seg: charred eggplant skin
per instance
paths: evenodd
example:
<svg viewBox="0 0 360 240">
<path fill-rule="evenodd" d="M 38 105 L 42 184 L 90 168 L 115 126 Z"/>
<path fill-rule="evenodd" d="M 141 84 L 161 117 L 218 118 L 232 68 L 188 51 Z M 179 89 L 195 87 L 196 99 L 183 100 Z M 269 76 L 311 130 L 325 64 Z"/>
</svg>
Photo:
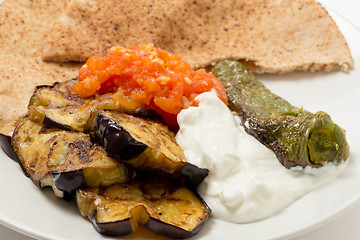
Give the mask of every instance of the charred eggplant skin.
<svg viewBox="0 0 360 240">
<path fill-rule="evenodd" d="M 88 217 L 95 229 L 100 233 L 104 235 L 115 236 L 124 236 L 136 231 L 139 224 L 158 234 L 171 238 L 181 239 L 191 237 L 197 234 L 204 226 L 208 218 L 211 211 L 201 197 L 180 183 L 176 182 L 157 176 L 144 176 L 133 183 L 121 184 L 116 184 L 108 187 L 79 189 L 76 194 L 76 199 L 80 212 L 84 217 Z"/>
<path fill-rule="evenodd" d="M 72 87 L 77 83 L 77 79 L 72 79 L 67 81 L 50 85 L 37 86 L 28 104 L 28 114 L 31 119 L 49 127 L 53 127 L 69 131 L 87 132 L 89 125 L 92 121 L 92 119 L 98 111 L 103 109 L 114 110 L 128 113 L 134 115 L 152 117 L 158 117 L 154 111 L 143 109 L 134 109 L 136 110 L 125 109 L 112 100 L 112 93 L 93 96 L 85 98 L 72 92 Z"/>
<path fill-rule="evenodd" d="M 88 100 L 72 92 L 72 86 L 77 83 L 77 79 L 72 79 L 64 82 L 57 82 L 52 85 L 41 85 L 36 87 L 28 105 L 28 115 L 31 120 L 44 124 L 49 127 L 52 127 L 69 131 L 83 131 L 86 127 L 86 121 L 91 115 L 91 108 L 85 105 L 92 99 Z"/>
<path fill-rule="evenodd" d="M 182 239 L 189 238 L 199 233 L 202 228 L 203 230 L 204 224 L 205 226 L 205 221 L 203 221 L 198 225 L 191 231 L 187 231 L 178 227 L 173 226 L 167 223 L 165 223 L 155 218 L 150 217 L 148 221 L 144 224 L 145 227 L 152 231 L 160 234 L 167 237 L 171 238 Z"/>
<path fill-rule="evenodd" d="M 116 221 L 108 222 L 97 222 L 96 220 L 97 210 L 96 210 L 91 213 L 89 217 L 93 227 L 94 227 L 96 231 L 103 235 L 112 236 L 123 236 L 131 234 L 133 230 L 132 229 L 131 220 L 129 219 L 125 219 Z"/>
<path fill-rule="evenodd" d="M 207 169 L 198 167 L 188 162 L 187 161 L 181 170 L 181 173 L 188 178 L 188 179 L 194 186 L 198 186 L 208 175 L 209 174 L 209 170 Z"/>
<path fill-rule="evenodd" d="M 22 170 L 25 176 L 29 178 L 30 177 L 26 170 L 20 162 L 20 160 L 18 157 L 11 144 L 11 140 L 12 138 L 10 136 L 0 133 L 0 143 L 1 147 L 7 156 L 11 159 L 18 163 Z"/>
<path fill-rule="evenodd" d="M 25 116 L 18 122 L 11 140 L 11 146 L 17 159 L 25 174 L 40 188 L 48 186 L 52 186 L 57 197 L 74 195 L 76 189 L 81 187 L 107 185 L 114 183 L 125 182 L 129 181 L 136 176 L 134 171 L 110 156 L 102 147 L 92 141 L 88 135 L 83 133 L 66 131 L 54 128 L 49 128 L 39 123 L 33 121 Z"/>
<path fill-rule="evenodd" d="M 62 129 L 68 131 L 76 131 L 90 134 L 92 138 L 102 145 L 107 152 L 112 156 L 126 162 L 131 161 L 130 165 L 143 170 L 170 175 L 174 177 L 185 177 L 194 185 L 198 185 L 208 174 L 208 170 L 197 167 L 187 162 L 184 155 L 179 161 L 176 156 L 180 156 L 178 148 L 174 147 L 166 151 L 166 156 L 173 160 L 175 155 L 176 161 L 164 161 L 165 158 L 161 152 L 153 148 L 149 147 L 152 143 L 140 141 L 129 134 L 125 129 L 110 118 L 103 116 L 104 109 L 108 109 L 114 112 L 125 113 L 140 119 L 146 119 L 146 122 L 139 120 L 139 126 L 133 128 L 139 128 L 143 125 L 149 126 L 148 122 L 161 122 L 154 111 L 143 109 L 129 110 L 123 109 L 115 104 L 112 100 L 111 93 L 87 98 L 83 98 L 71 91 L 72 87 L 76 82 L 76 78 L 68 81 L 54 84 L 50 86 L 44 85 L 37 87 L 28 105 L 28 114 L 30 119 L 45 125 L 50 128 Z M 156 166 L 142 164 L 149 155 L 158 155 Z M 162 128 L 158 131 L 157 129 L 153 128 L 158 133 L 164 133 L 165 139 L 170 130 Z M 164 138 L 153 138 L 153 142 L 162 146 Z"/>
<path fill-rule="evenodd" d="M 110 155 L 126 162 L 132 160 L 137 157 L 150 147 L 146 144 L 137 140 L 122 126 L 110 117 L 113 117 L 105 111 L 99 111 L 93 120 L 93 122 L 90 127 L 90 135 L 95 141 L 99 142 Z M 209 170 L 200 168 L 186 161 L 185 157 L 183 157 L 183 161 L 176 161 L 169 159 L 162 165 L 158 163 L 161 161 L 154 161 L 157 165 L 152 165 L 152 163 L 146 163 L 141 166 L 137 166 L 137 163 L 133 163 L 134 167 L 139 167 L 146 171 L 156 172 L 158 174 L 164 174 L 176 178 L 180 178 L 185 177 L 191 184 L 195 186 L 199 185 L 208 174 Z M 153 141 L 158 142 L 162 141 L 162 139 L 154 139 Z M 164 135 L 168 134 L 161 130 L 160 131 Z M 168 162 L 169 166 L 165 166 Z M 142 123 L 138 124 L 142 126 Z"/>
<path fill-rule="evenodd" d="M 7 135 L 0 133 L 0 145 L 3 150 L 8 157 L 17 162 L 19 162 L 19 160 L 11 144 L 11 137 Z"/>
<path fill-rule="evenodd" d="M 55 185 L 58 190 L 62 191 L 69 196 L 74 194 L 76 189 L 87 186 L 87 184 L 83 174 L 83 170 L 73 170 L 75 171 L 56 172 L 52 172 L 51 174 L 53 178 L 54 182 Z"/>
<path fill-rule="evenodd" d="M 68 131 L 73 131 L 73 130 L 71 126 L 63 123 L 61 123 L 45 115 L 43 120 L 42 122 L 45 126 L 52 127 L 65 130 Z"/>
<path fill-rule="evenodd" d="M 119 125 L 113 120 L 105 116 L 99 112 L 95 118 L 91 128 L 90 134 L 92 138 L 93 138 L 101 144 L 107 152 L 121 160 L 129 160 L 140 155 L 148 146 L 134 139 L 123 127 Z"/>
<path fill-rule="evenodd" d="M 199 233 L 203 228 L 205 224 L 205 221 L 202 222 L 191 231 L 188 231 L 161 221 L 155 218 L 150 217 L 148 221 L 143 226 L 154 232 L 167 237 L 175 239 L 184 239 L 189 238 Z M 131 219 L 127 219 L 110 222 L 96 222 L 96 216 L 97 212 L 95 209 L 90 215 L 90 220 L 93 226 L 100 234 L 114 237 L 119 236 L 125 236 L 130 234 L 133 232 L 131 223 Z"/>
</svg>

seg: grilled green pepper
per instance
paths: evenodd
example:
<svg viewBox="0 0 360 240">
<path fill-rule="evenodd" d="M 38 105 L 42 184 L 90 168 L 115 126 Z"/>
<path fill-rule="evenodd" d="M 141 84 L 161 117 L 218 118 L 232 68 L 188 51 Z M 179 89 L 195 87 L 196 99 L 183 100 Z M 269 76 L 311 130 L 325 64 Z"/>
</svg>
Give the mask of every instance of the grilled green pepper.
<svg viewBox="0 0 360 240">
<path fill-rule="evenodd" d="M 228 96 L 229 108 L 238 114 L 246 131 L 253 136 L 270 149 L 273 150 L 280 162 L 287 168 L 298 166 L 304 167 L 308 165 L 312 167 L 320 167 L 327 162 L 339 163 L 346 160 L 349 155 L 349 146 L 346 140 L 345 131 L 331 120 L 331 117 L 326 113 L 321 111 L 314 113 L 309 112 L 301 108 L 293 106 L 286 100 L 273 93 L 268 89 L 249 71 L 240 62 L 236 61 L 225 60 L 216 64 L 212 70 L 214 74 L 224 85 Z"/>
</svg>

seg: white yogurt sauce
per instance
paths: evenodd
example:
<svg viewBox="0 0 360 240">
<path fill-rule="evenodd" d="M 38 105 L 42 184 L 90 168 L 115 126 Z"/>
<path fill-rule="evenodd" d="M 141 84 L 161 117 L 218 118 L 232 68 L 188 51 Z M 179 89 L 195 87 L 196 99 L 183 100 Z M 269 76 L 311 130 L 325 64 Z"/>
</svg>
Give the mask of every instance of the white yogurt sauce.
<svg viewBox="0 0 360 240">
<path fill-rule="evenodd" d="M 239 119 L 232 114 L 224 103 L 214 93 L 210 92 L 199 95 L 200 107 L 192 107 L 182 110 L 177 118 L 180 129 L 176 137 L 178 143 L 183 150 L 188 161 L 200 167 L 209 169 L 209 174 L 197 189 L 212 210 L 212 216 L 225 221 L 237 223 L 245 223 L 267 218 L 277 213 L 308 192 L 338 176 L 345 168 L 346 163 L 338 166 L 330 164 L 318 169 L 305 168 L 304 170 L 297 168 L 291 170 L 287 169 L 280 164 L 274 153 L 244 131 Z"/>
</svg>

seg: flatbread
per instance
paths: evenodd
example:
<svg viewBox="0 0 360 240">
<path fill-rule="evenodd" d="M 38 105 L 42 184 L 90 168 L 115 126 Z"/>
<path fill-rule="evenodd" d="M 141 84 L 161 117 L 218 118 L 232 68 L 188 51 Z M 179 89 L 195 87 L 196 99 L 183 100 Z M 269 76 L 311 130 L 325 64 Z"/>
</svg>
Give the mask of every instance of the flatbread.
<svg viewBox="0 0 360 240">
<path fill-rule="evenodd" d="M 0 5 L 0 109 L 0 132 L 6 134 L 11 134 L 13 130 L 15 122 L 21 115 L 25 113 L 28 102 L 36 85 L 45 84 L 49 84 L 53 82 L 66 80 L 77 76 L 77 71 L 80 65 L 72 63 L 63 64 L 43 62 L 41 58 L 42 39 L 44 38 L 45 30 L 49 28 L 47 25 L 53 22 L 54 17 L 58 16 L 65 7 L 67 0 L 8 0 Z"/>
<path fill-rule="evenodd" d="M 115 45 L 129 47 L 134 44 L 152 43 L 156 46 L 177 54 L 190 63 L 193 68 L 204 67 L 226 58 L 245 60 L 253 71 L 260 73 L 284 73 L 296 70 L 323 70 L 328 71 L 340 69 L 346 72 L 353 67 L 353 61 L 347 43 L 335 23 L 324 8 L 314 0 L 216 0 L 212 1 L 198 0 L 182 0 L 166 1 L 144 0 L 140 1 L 126 0 L 119 1 L 105 0 L 71 0 L 62 16 L 58 19 L 50 30 L 45 42 L 43 52 L 43 59 L 47 61 L 84 61 L 92 55 L 104 55 L 107 49 Z"/>
</svg>

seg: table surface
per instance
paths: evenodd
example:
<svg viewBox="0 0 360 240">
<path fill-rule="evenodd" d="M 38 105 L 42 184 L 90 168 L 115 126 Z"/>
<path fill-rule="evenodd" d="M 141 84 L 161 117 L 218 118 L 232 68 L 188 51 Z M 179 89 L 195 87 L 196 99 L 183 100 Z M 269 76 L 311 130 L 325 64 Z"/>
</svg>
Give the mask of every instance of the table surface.
<svg viewBox="0 0 360 240">
<path fill-rule="evenodd" d="M 351 240 L 360 239 L 360 202 L 334 219 L 330 220 L 322 225 L 303 234 L 294 238 L 291 238 L 291 240 L 300 240 L 319 239 L 336 240 L 340 239 L 345 240 Z M 326 7 L 339 13 L 346 12 L 346 18 L 350 21 L 355 24 L 360 28 L 360 16 L 359 12 L 360 8 L 360 1 L 350 0 L 317 0 L 320 2 Z M 12 230 L 4 226 L 0 225 L 0 239 L 34 240 L 31 238 L 22 234 Z"/>
</svg>

